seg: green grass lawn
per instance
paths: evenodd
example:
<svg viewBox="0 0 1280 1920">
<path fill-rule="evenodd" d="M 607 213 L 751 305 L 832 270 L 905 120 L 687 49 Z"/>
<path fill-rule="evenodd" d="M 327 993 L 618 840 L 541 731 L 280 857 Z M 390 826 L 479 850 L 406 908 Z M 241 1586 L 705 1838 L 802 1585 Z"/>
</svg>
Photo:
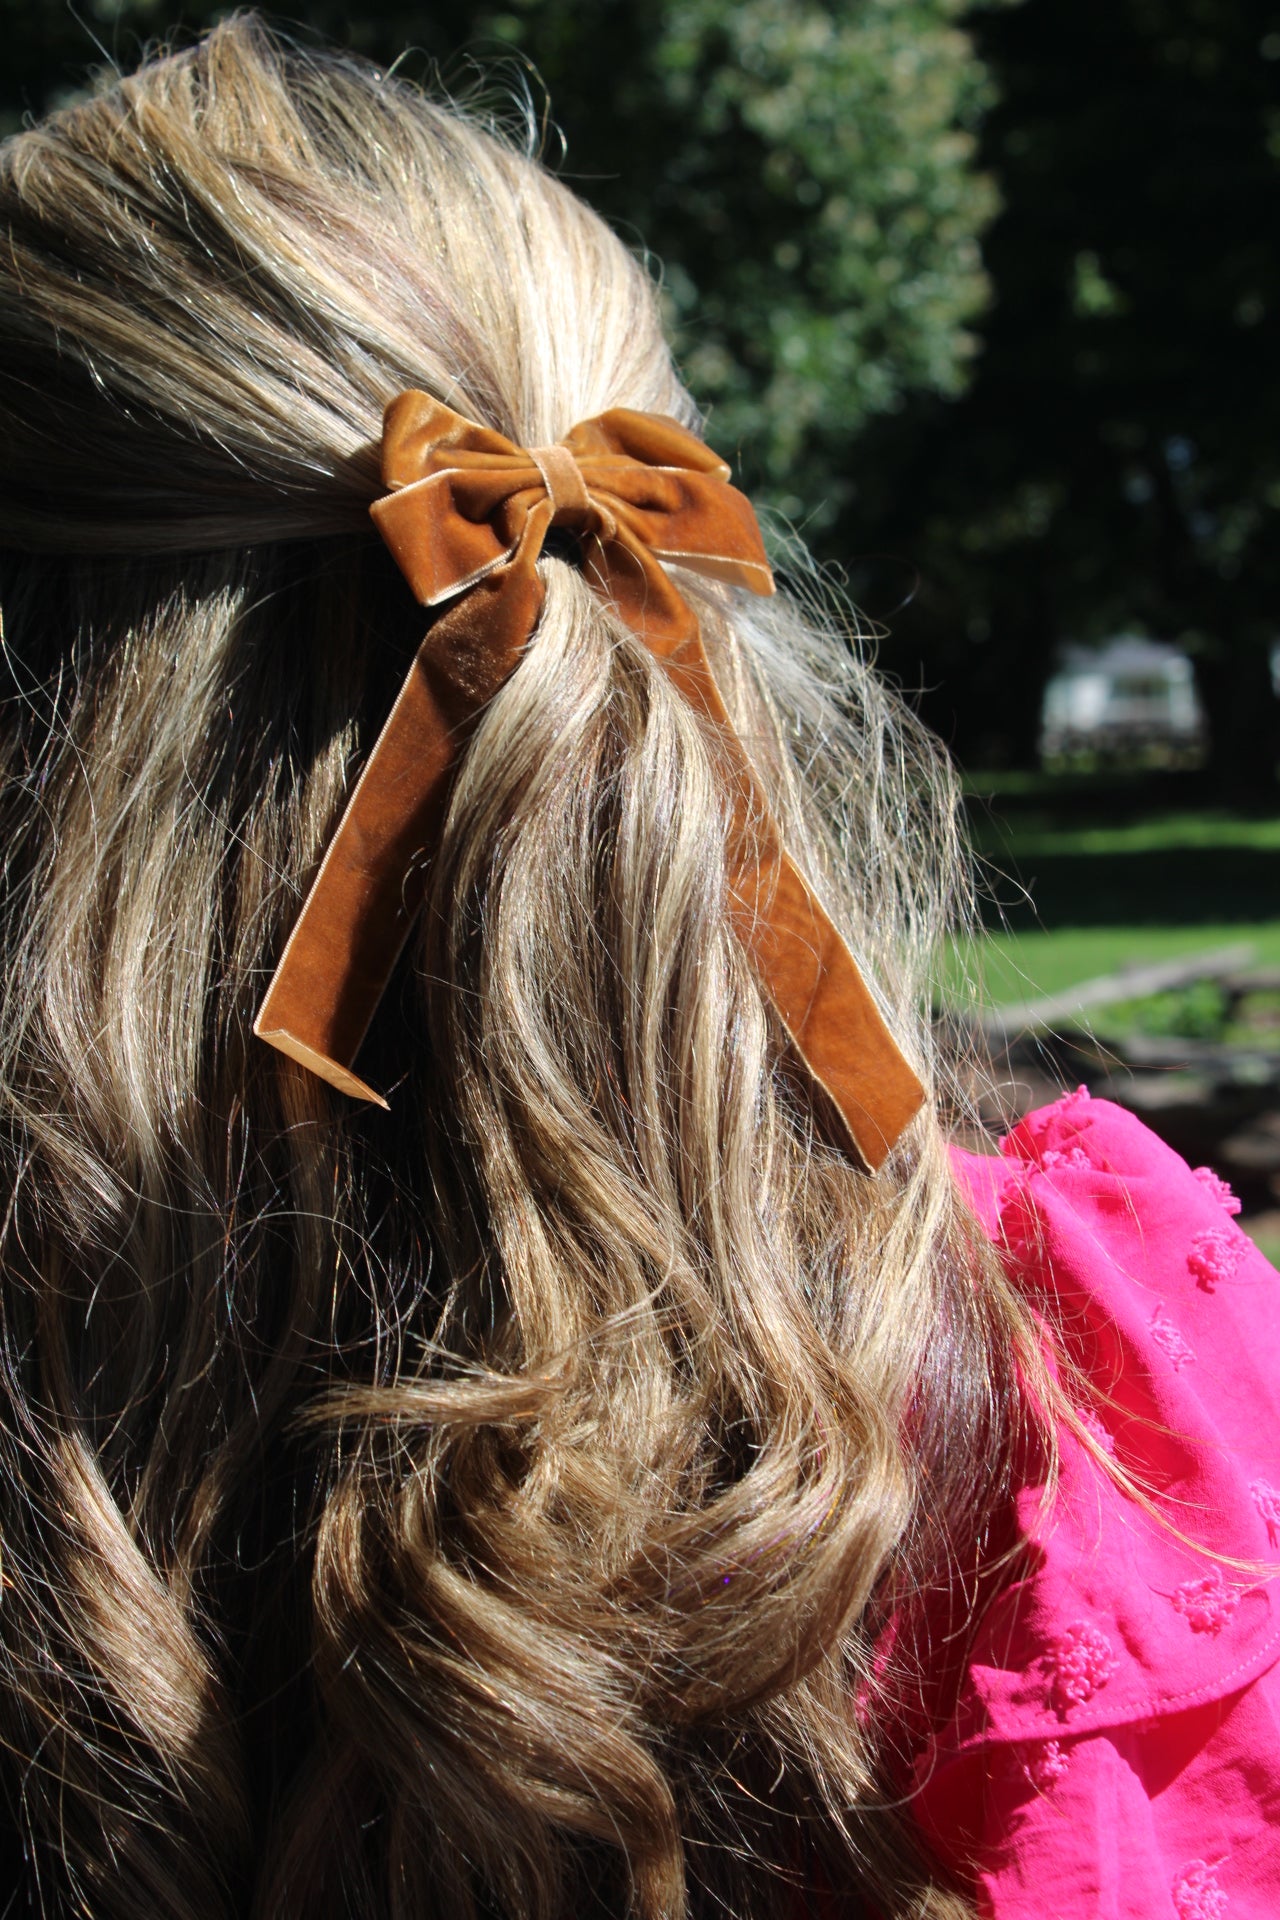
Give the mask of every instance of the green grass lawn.
<svg viewBox="0 0 1280 1920">
<path fill-rule="evenodd" d="M 1116 823 L 1090 821 L 1070 825 L 1034 810 L 1017 819 L 989 811 L 972 818 L 971 828 L 975 844 L 994 859 L 1007 849 L 1016 859 L 1063 853 L 1145 853 L 1187 848 L 1241 848 L 1280 851 L 1280 818 L 1240 817 L 1220 808 L 1160 814 Z"/>
<path fill-rule="evenodd" d="M 1251 1227 L 1248 1220 L 1242 1220 L 1240 1224 L 1248 1231 L 1263 1254 L 1275 1267 L 1280 1268 L 1280 1231 L 1274 1231 L 1264 1227 Z"/>
<path fill-rule="evenodd" d="M 1131 966 L 1182 958 L 1242 943 L 1254 947 L 1253 965 L 1280 966 L 1280 917 L 1276 920 L 1211 923 L 1182 926 L 1123 925 L 1029 929 L 1014 933 L 990 932 L 977 941 L 956 942 L 947 957 L 942 987 L 948 1001 L 974 989 L 989 1004 L 1006 1005 L 1062 991 L 1086 980 Z"/>
<path fill-rule="evenodd" d="M 1139 783 L 1015 774 L 970 780 L 969 815 L 972 838 L 985 864 L 984 940 L 956 944 L 948 958 L 940 991 L 949 1000 L 973 991 L 997 1006 L 1065 990 L 1074 984 L 1130 966 L 1187 957 L 1224 946 L 1252 945 L 1254 965 L 1280 967 L 1280 817 L 1252 817 L 1217 808 L 1169 804 L 1170 788 L 1148 789 Z"/>
<path fill-rule="evenodd" d="M 943 1002 L 1003 1006 L 1067 992 L 1072 986 L 1131 967 L 1191 957 L 1223 948 L 1248 946 L 1253 966 L 1280 969 L 1280 817 L 1248 816 L 1176 802 L 1194 791 L 1186 784 L 1014 774 L 970 781 L 969 814 L 973 842 L 986 865 L 985 937 L 952 945 L 938 991 Z M 1082 1016 L 1104 1041 L 1135 1031 L 1178 1033 L 1276 1046 L 1276 995 L 1264 992 L 1232 1004 L 1210 980 L 1168 993 L 1091 1008 Z M 1280 1266 L 1279 1205 L 1244 1223 L 1271 1262 Z"/>
</svg>

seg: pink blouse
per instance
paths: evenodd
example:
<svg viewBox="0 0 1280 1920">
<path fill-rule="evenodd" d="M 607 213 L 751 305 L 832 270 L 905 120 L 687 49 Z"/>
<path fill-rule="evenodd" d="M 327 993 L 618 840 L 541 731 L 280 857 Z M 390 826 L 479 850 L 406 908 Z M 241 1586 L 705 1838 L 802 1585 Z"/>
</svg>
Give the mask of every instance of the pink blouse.
<svg viewBox="0 0 1280 1920">
<path fill-rule="evenodd" d="M 1280 1410 L 1280 1278 L 1232 1219 L 1240 1204 L 1208 1168 L 1193 1171 L 1128 1112 L 1080 1091 L 1025 1119 L 993 1159 L 957 1154 L 959 1176 L 1019 1286 L 1060 1330 L 1083 1426 L 1152 1496 L 1155 1516 L 1111 1482 L 1072 1433 L 1063 1433 L 1060 1486 L 1046 1512 L 1036 1485 L 1019 1491 L 1017 1521 L 1032 1551 L 1025 1575 L 987 1611 L 968 1657 L 957 1714 L 919 1758 L 912 1806 L 936 1850 L 974 1891 L 980 1913 L 1005 1920 L 1276 1920 L 1280 1915 Z"/>
</svg>

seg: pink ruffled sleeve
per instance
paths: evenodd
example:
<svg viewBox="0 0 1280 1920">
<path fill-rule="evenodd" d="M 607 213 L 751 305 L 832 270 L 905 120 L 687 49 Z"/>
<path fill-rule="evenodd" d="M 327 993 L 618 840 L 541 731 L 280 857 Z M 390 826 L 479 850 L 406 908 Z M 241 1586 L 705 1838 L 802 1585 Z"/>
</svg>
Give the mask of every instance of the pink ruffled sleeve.
<svg viewBox="0 0 1280 1920">
<path fill-rule="evenodd" d="M 1029 1301 L 1055 1322 L 1078 1384 L 1078 1414 L 1096 1442 L 1152 1494 L 1155 1515 L 1118 1489 L 1071 1432 L 1063 1433 L 1061 1480 L 1050 1508 L 1036 1485 L 1019 1491 L 1017 1521 L 1029 1549 L 1025 1576 L 987 1612 L 969 1654 L 957 1712 L 919 1759 L 913 1805 L 930 1842 L 997 1920 L 1275 1920 L 1280 1916 L 1280 1494 L 1280 1279 L 1234 1222 L 1235 1201 L 1208 1169 L 1193 1172 L 1129 1113 L 1078 1093 L 1026 1119 L 1004 1144 L 1001 1162 L 957 1155 L 958 1172 Z"/>
</svg>

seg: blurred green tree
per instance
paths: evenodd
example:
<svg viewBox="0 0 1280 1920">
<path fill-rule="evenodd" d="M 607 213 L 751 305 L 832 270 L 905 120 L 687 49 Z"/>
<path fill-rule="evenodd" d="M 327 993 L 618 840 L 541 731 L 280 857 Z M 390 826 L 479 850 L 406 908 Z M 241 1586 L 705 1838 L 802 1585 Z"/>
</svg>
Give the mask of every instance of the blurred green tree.
<svg viewBox="0 0 1280 1920">
<path fill-rule="evenodd" d="M 303 26 L 385 63 L 408 54 L 407 69 L 464 89 L 487 72 L 491 86 L 528 86 L 537 113 L 545 93 L 565 146 L 547 134 L 548 156 L 634 245 L 647 245 L 661 263 L 673 336 L 686 376 L 711 415 L 711 437 L 740 463 L 748 483 L 819 534 L 849 495 L 850 441 L 870 418 L 898 409 L 912 391 L 955 394 L 964 386 L 975 345 L 970 325 L 988 298 L 978 239 L 996 208 L 993 186 L 974 164 L 977 130 L 993 93 L 958 18 L 965 0 L 507 0 L 506 5 L 462 0 L 371 0 L 356 13 L 339 0 L 293 0 Z M 128 66 L 147 36 L 204 25 L 226 9 L 207 0 L 92 0 L 82 21 L 60 0 L 0 0 L 0 31 L 6 50 L 0 109 L 10 127 L 84 81 L 84 69 L 104 52 Z"/>
<path fill-rule="evenodd" d="M 1280 722 L 1268 655 L 1280 632 L 1280 72 L 1280 7 L 1272 0 L 1030 0 L 1020 10 L 981 10 L 969 20 L 1000 95 L 984 129 L 980 160 L 999 177 L 1004 207 L 984 247 L 997 296 L 980 329 L 984 349 L 969 394 L 950 405 L 917 396 L 893 423 L 873 424 L 857 444 L 858 489 L 833 534 L 865 559 L 854 582 L 874 613 L 905 597 L 904 576 L 919 577 L 913 603 L 897 613 L 885 655 L 907 680 L 926 685 L 925 710 L 970 759 L 1024 760 L 1033 752 L 1040 691 L 1060 639 L 1095 640 L 1128 628 L 1183 642 L 1194 658 L 1211 721 L 1216 786 L 1232 799 L 1275 805 Z"/>
</svg>

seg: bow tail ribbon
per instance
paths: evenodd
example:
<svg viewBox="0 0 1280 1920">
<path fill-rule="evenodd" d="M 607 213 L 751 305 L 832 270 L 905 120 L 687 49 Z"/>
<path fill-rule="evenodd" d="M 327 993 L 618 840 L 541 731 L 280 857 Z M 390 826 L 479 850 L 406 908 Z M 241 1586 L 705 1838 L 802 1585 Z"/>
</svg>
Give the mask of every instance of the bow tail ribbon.
<svg viewBox="0 0 1280 1920">
<path fill-rule="evenodd" d="M 683 696 L 717 728 L 733 801 L 728 892 L 731 923 L 791 1040 L 798 1062 L 825 1097 L 826 1116 L 865 1167 L 877 1169 L 924 1098 L 853 958 L 816 895 L 784 847 L 745 749 L 731 724 L 694 614 L 661 563 L 670 562 L 767 592 L 773 587 L 752 513 L 714 454 L 671 420 L 620 409 L 578 426 L 556 449 L 524 451 L 421 394 L 405 394 L 390 405 L 384 436 L 384 476 L 393 491 L 371 511 L 420 602 L 445 605 L 423 642 L 335 830 L 254 1024 L 255 1033 L 346 1093 L 387 1106 L 352 1070 L 355 1058 L 426 891 L 425 863 L 441 835 L 453 770 L 480 713 L 516 667 L 542 608 L 536 560 L 552 523 L 580 530 L 587 573 L 664 666 Z"/>
<path fill-rule="evenodd" d="M 387 1100 L 354 1073 L 352 1066 L 425 896 L 429 855 L 441 838 L 454 769 L 478 715 L 515 669 L 539 612 L 541 597 L 534 564 L 542 534 L 531 514 L 523 544 L 507 564 L 489 572 L 438 617 L 415 655 L 399 693 L 341 815 L 254 1021 L 254 1033 L 346 1094 L 388 1108 Z"/>
</svg>

